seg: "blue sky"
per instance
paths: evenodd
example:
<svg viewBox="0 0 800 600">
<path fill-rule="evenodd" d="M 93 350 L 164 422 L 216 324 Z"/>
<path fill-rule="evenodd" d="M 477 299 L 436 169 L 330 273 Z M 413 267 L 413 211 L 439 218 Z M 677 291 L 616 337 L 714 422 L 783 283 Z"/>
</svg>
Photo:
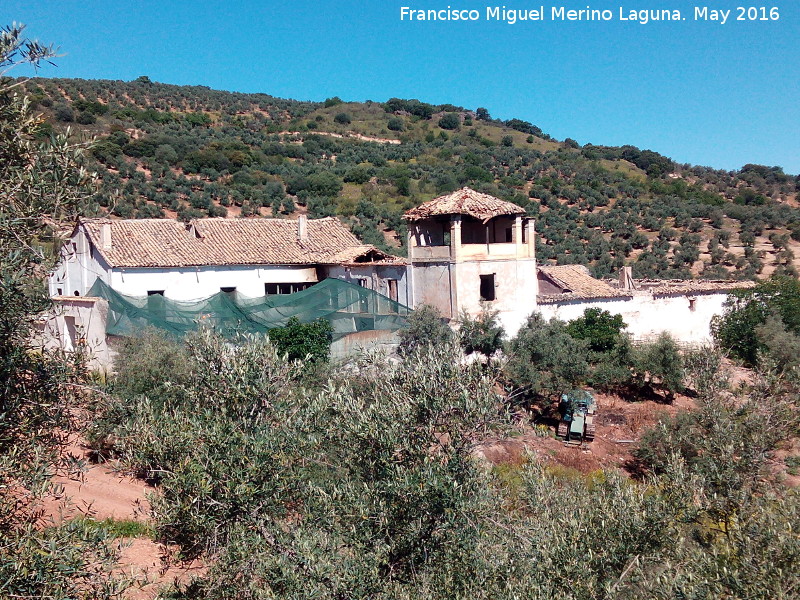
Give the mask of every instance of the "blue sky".
<svg viewBox="0 0 800 600">
<path fill-rule="evenodd" d="M 737 2 L 719 0 L 706 4 L 684 0 L 614 0 L 543 2 L 548 17 L 552 7 L 608 9 L 615 15 L 612 22 L 520 22 L 512 25 L 484 20 L 487 3 L 454 0 L 252 1 L 99 2 L 90 0 L 49 2 L 7 0 L 3 3 L 4 23 L 24 22 L 30 36 L 59 45 L 63 54 L 56 67 L 42 70 L 44 76 L 131 80 L 141 75 L 165 83 L 206 85 L 218 89 L 266 93 L 281 97 L 315 100 L 337 95 L 347 100 L 384 100 L 394 96 L 489 109 L 493 117 L 527 119 L 557 138 L 612 145 L 632 144 L 664 153 L 677 161 L 735 170 L 748 162 L 783 166 L 787 172 L 800 174 L 800 1 L 776 0 L 780 21 L 738 22 L 735 9 L 726 24 L 694 22 L 693 6 L 733 10 Z M 426 9 L 459 8 L 480 10 L 482 19 L 476 22 L 401 22 L 400 6 Z M 619 9 L 679 9 L 686 21 L 642 24 L 618 21 Z M 505 5 L 509 8 L 539 8 L 544 0 Z"/>
</svg>

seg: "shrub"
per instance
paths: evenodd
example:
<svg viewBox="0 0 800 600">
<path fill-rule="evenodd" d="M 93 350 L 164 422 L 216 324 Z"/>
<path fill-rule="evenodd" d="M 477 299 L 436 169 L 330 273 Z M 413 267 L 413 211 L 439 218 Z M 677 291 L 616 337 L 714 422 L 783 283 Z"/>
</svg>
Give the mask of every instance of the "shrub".
<svg viewBox="0 0 800 600">
<path fill-rule="evenodd" d="M 484 309 L 474 320 L 464 311 L 459 320 L 459 341 L 466 354 L 476 352 L 482 354 L 488 358 L 502 347 L 505 334 L 503 327 L 499 324 L 497 318 L 498 312 Z"/>
<path fill-rule="evenodd" d="M 342 112 L 335 115 L 334 120 L 336 123 L 346 125 L 351 123 L 351 118 L 349 114 Z"/>
<path fill-rule="evenodd" d="M 312 363 L 319 362 L 328 362 L 330 355 L 330 346 L 332 342 L 333 329 L 329 321 L 320 318 L 308 323 L 301 323 L 297 317 L 291 317 L 286 326 L 274 328 L 269 331 L 269 339 L 276 347 L 279 353 L 287 356 L 288 360 L 304 360 Z"/>
<path fill-rule="evenodd" d="M 399 331 L 400 343 L 397 351 L 402 355 L 406 356 L 418 349 L 431 346 L 448 345 L 454 341 L 454 333 L 444 320 L 439 311 L 434 307 L 424 304 L 412 312 L 408 319 L 409 328 Z"/>
<path fill-rule="evenodd" d="M 389 130 L 394 131 L 404 131 L 404 124 L 401 118 L 394 117 L 389 119 L 387 126 Z"/>
<path fill-rule="evenodd" d="M 758 327 L 764 325 L 771 314 L 778 315 L 788 332 L 800 334 L 800 281 L 787 276 L 780 276 L 759 284 L 753 288 L 734 292 L 725 303 L 724 313 L 712 320 L 712 332 L 715 339 L 722 349 L 747 364 L 752 365 L 756 363 L 759 352 L 767 350 L 766 345 L 759 340 L 756 331 Z"/>
<path fill-rule="evenodd" d="M 653 389 L 661 389 L 666 391 L 668 400 L 672 398 L 676 392 L 683 388 L 683 362 L 678 345 L 668 333 L 662 332 L 654 342 L 643 344 L 634 349 L 633 361 L 635 373 L 635 382 L 642 387 Z"/>
<path fill-rule="evenodd" d="M 460 119 L 458 115 L 454 113 L 447 113 L 439 120 L 438 124 L 440 128 L 448 130 L 455 130 L 459 128 L 460 124 Z"/>
<path fill-rule="evenodd" d="M 67 105 L 63 104 L 58 104 L 54 109 L 54 115 L 57 120 L 63 122 L 70 122 L 74 121 L 74 113 L 71 107 Z"/>
<path fill-rule="evenodd" d="M 506 373 L 510 381 L 520 392 L 544 396 L 556 395 L 577 387 L 583 382 L 589 373 L 589 365 L 586 359 L 588 342 L 570 337 L 565 323 L 555 319 L 548 322 L 538 313 L 533 313 L 527 320 L 525 324 L 508 345 L 509 360 L 506 366 Z"/>
<path fill-rule="evenodd" d="M 589 347 L 593 352 L 609 352 L 619 343 L 621 331 L 627 326 L 620 315 L 613 315 L 609 312 L 598 308 L 586 308 L 583 316 L 568 323 L 567 332 L 574 338 L 588 341 Z"/>
</svg>

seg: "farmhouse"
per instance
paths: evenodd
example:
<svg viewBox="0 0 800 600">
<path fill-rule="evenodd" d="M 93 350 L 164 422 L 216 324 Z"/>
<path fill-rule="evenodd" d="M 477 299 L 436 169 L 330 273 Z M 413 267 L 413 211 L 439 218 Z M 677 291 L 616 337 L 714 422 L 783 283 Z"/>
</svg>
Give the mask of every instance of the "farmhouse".
<svg viewBox="0 0 800 600">
<path fill-rule="evenodd" d="M 187 223 L 164 219 L 117 220 L 101 219 L 81 219 L 61 251 L 61 262 L 49 281 L 51 296 L 85 296 L 98 279 L 121 294 L 132 296 L 159 295 L 175 301 L 191 301 L 207 297 L 219 292 L 238 293 L 250 297 L 287 294 L 304 290 L 332 275 L 375 291 L 403 304 L 409 301 L 405 278 L 406 271 L 403 259 L 389 255 L 372 246 L 364 245 L 336 218 L 309 220 L 303 215 L 296 221 L 277 219 L 200 219 Z"/>
<path fill-rule="evenodd" d="M 355 347 L 393 342 L 396 331 L 404 325 L 410 301 L 405 260 L 361 243 L 337 218 L 309 220 L 302 216 L 296 221 L 277 219 L 201 219 L 185 223 L 163 219 L 122 220 L 83 219 L 78 222 L 61 250 L 61 261 L 48 281 L 57 311 L 41 324 L 45 341 L 70 349 L 80 344 L 90 350 L 97 366 L 108 365 L 111 355 L 106 336 L 129 335 L 146 326 L 155 326 L 180 335 L 204 322 L 227 334 L 260 332 L 286 324 L 292 316 L 306 322 L 322 316 L 331 322 L 334 332 L 334 354 L 344 354 Z"/>
<path fill-rule="evenodd" d="M 105 335 L 128 335 L 141 326 L 154 325 L 179 333 L 195 328 L 201 319 L 224 331 L 264 331 L 283 324 L 293 315 L 303 320 L 324 317 L 333 324 L 340 355 L 360 344 L 391 343 L 410 308 L 431 304 L 454 323 L 463 313 L 474 317 L 486 308 L 495 311 L 508 334 L 513 336 L 532 312 L 538 311 L 547 318 L 575 319 L 591 306 L 621 315 L 634 339 L 646 339 L 666 330 L 682 343 L 701 343 L 710 340 L 710 324 L 733 289 L 752 286 L 752 282 L 667 281 L 634 281 L 629 266 L 622 269 L 618 280 L 597 280 L 583 265 L 537 266 L 534 221 L 517 205 L 465 188 L 425 203 L 406 212 L 408 227 L 408 260 L 394 256 L 359 241 L 339 219 L 199 219 L 185 223 L 162 219 L 122 220 L 80 219 L 63 247 L 60 264 L 49 280 L 50 291 L 62 310 L 46 324 L 47 335 L 68 348 L 90 336 L 96 354 L 104 353 Z"/>
</svg>

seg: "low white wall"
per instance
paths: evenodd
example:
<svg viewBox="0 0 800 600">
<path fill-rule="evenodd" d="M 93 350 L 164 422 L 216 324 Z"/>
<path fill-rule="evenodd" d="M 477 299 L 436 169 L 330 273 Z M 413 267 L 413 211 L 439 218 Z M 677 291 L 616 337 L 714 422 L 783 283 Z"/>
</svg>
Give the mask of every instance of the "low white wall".
<svg viewBox="0 0 800 600">
<path fill-rule="evenodd" d="M 555 304 L 540 304 L 537 309 L 546 319 L 557 318 L 561 320 L 568 321 L 581 317 L 587 308 L 598 308 L 622 316 L 627 326 L 627 331 L 635 339 L 652 339 L 663 331 L 667 331 L 679 342 L 693 344 L 707 343 L 711 341 L 710 324 L 713 316 L 722 314 L 724 301 L 727 299 L 728 293 L 700 293 L 681 295 L 654 295 L 640 292 L 631 298 L 573 301 Z"/>
</svg>

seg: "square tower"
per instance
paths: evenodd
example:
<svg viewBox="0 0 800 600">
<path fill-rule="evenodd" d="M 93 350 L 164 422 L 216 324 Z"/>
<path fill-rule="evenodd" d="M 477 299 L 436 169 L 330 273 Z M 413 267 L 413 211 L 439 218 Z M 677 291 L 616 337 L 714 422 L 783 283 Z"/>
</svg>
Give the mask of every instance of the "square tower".
<svg viewBox="0 0 800 600">
<path fill-rule="evenodd" d="M 498 311 L 500 320 L 509 334 L 515 333 L 535 307 L 538 290 L 533 220 L 524 217 L 524 210 L 519 206 L 465 187 L 451 194 L 439 197 L 406 212 L 404 217 L 409 223 L 408 250 L 413 303 L 415 307 L 426 304 L 436 307 L 446 318 L 455 319 L 464 311 L 474 317 L 484 308 Z"/>
</svg>

